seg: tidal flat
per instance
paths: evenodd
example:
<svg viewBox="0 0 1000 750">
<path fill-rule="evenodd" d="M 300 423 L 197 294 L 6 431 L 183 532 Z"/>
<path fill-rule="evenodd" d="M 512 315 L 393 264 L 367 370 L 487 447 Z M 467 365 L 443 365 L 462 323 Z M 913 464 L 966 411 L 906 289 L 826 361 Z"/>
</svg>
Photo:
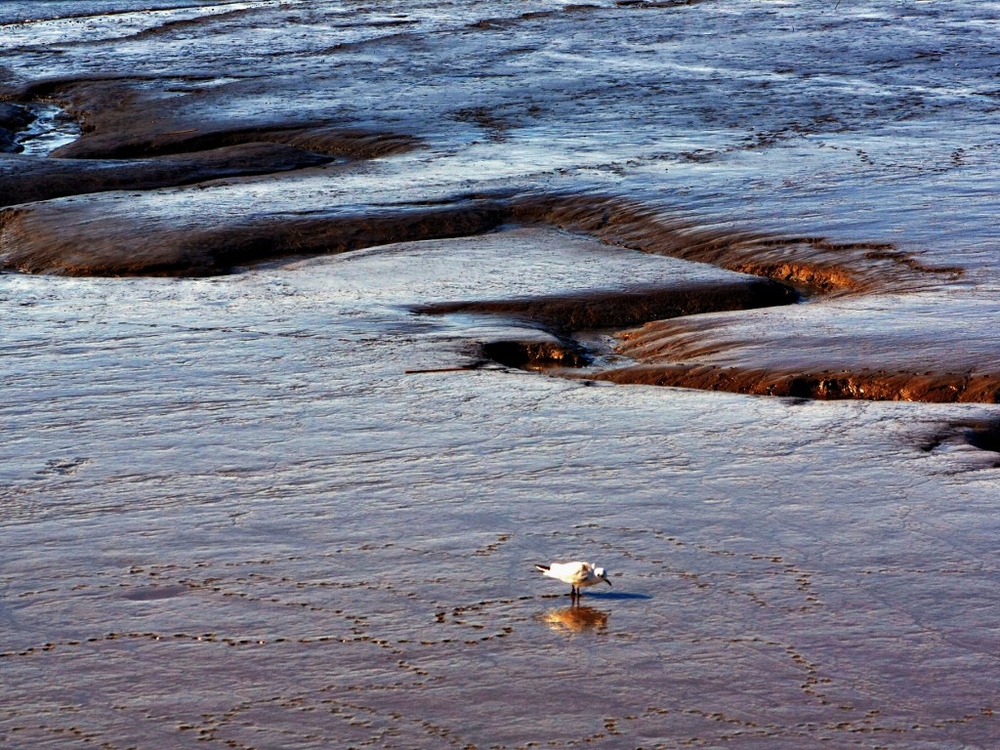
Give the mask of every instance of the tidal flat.
<svg viewBox="0 0 1000 750">
<path fill-rule="evenodd" d="M 1000 515 L 1000 351 L 998 294 L 1000 2 L 505 1 L 189 0 L 12 1 L 0 4 L 0 368 L 5 398 L 0 406 L 0 745 L 6 748 L 647 748 L 991 750 L 1000 742 Z M 577 603 L 533 564 L 585 558 L 608 568 L 613 588 L 587 589 Z"/>
</svg>

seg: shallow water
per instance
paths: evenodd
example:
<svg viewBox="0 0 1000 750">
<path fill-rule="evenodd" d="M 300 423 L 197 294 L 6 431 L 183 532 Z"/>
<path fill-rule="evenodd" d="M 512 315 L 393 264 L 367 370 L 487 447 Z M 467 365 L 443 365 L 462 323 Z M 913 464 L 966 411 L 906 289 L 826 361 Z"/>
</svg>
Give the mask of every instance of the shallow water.
<svg viewBox="0 0 1000 750">
<path fill-rule="evenodd" d="M 19 142 L 23 149 L 24 154 L 32 156 L 46 156 L 54 150 L 62 146 L 74 142 L 80 135 L 80 128 L 78 123 L 66 116 L 62 109 L 57 104 L 37 104 L 29 110 L 35 118 L 31 125 L 19 134 Z"/>
<path fill-rule="evenodd" d="M 548 335 L 534 320 L 479 312 L 432 316 L 414 311 L 432 303 L 570 295 L 735 276 L 714 266 L 644 254 L 551 226 L 501 226 L 491 233 L 275 259 L 212 278 L 88 278 L 0 273 L 2 414 L 0 617 L 0 744 L 10 748 L 135 747 L 470 747 L 993 748 L 1000 739 L 997 466 L 995 405 L 822 401 L 604 383 L 522 372 L 483 359 L 483 343 Z M 72 217 L 81 238 L 116 232 L 154 244 L 163 227 L 203 228 L 251 215 L 280 220 L 326 211 L 358 212 L 498 190 L 616 194 L 702 228 L 770 230 L 846 243 L 892 243 L 927 266 L 960 267 L 961 274 L 924 274 L 919 284 L 811 299 L 800 305 L 677 319 L 742 346 L 710 355 L 755 363 L 824 356 L 830 367 L 918 352 L 974 367 L 995 355 L 995 139 L 997 3 L 739 3 L 570 5 L 554 2 L 447 4 L 91 2 L 0 5 L 9 90 L 48 76 L 124 76 L 196 124 L 316 119 L 422 138 L 412 152 L 277 175 L 60 199 L 27 210 Z M 613 583 L 572 605 L 564 587 L 533 572 L 533 563 L 580 557 L 607 566 Z"/>
</svg>

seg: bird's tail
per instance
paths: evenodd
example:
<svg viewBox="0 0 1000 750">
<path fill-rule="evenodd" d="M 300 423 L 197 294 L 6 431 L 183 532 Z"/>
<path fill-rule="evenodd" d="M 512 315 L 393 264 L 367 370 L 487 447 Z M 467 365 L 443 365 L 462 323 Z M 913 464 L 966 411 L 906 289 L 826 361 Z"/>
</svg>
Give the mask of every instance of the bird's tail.
<svg viewBox="0 0 1000 750">
<path fill-rule="evenodd" d="M 547 573 L 550 569 L 548 565 L 535 564 L 535 566 L 536 570 L 543 573 Z"/>
</svg>

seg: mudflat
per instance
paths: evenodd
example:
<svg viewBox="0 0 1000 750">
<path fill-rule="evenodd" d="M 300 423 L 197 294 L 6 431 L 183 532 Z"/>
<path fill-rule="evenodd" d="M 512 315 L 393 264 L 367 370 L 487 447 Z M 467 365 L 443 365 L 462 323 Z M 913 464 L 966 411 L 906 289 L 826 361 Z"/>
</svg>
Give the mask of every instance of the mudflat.
<svg viewBox="0 0 1000 750">
<path fill-rule="evenodd" d="M 0 668 L 0 743 L 5 747 L 465 747 L 994 748 L 1000 738 L 995 689 L 1000 677 L 996 489 L 1000 444 L 995 122 L 997 30 L 982 3 L 604 2 L 351 3 L 326 0 L 13 2 L 0 8 L 0 302 L 3 310 L 0 478 Z M 586 559 L 608 568 L 613 585 L 575 600 L 534 571 L 534 563 Z"/>
</svg>

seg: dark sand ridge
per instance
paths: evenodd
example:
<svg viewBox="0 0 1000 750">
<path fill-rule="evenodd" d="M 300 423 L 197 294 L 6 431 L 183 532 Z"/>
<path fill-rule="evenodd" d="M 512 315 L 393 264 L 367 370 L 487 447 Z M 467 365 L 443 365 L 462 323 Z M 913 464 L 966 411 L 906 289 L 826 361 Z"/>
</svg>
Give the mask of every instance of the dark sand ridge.
<svg viewBox="0 0 1000 750">
<path fill-rule="evenodd" d="M 751 314 L 702 315 L 698 313 L 756 309 L 787 304 L 781 293 L 768 292 L 748 302 L 749 287 L 724 300 L 721 286 L 713 302 L 699 308 L 694 289 L 659 290 L 641 303 L 631 294 L 591 294 L 572 297 L 458 302 L 424 307 L 423 312 L 491 312 L 532 320 L 562 337 L 563 346 L 543 346 L 536 340 L 496 342 L 485 353 L 507 365 L 531 368 L 585 364 L 571 332 L 608 324 L 625 328 L 628 318 L 650 317 L 641 329 L 624 332 L 617 350 L 636 364 L 597 371 L 561 370 L 561 374 L 625 384 L 659 385 L 788 397 L 986 403 L 1000 402 L 1000 377 L 989 331 L 982 342 L 963 341 L 961 315 L 952 329 L 929 331 L 917 317 L 910 330 L 885 336 L 859 325 L 839 341 L 817 332 L 839 318 L 826 319 L 837 299 L 892 295 L 917 298 L 961 276 L 961 269 L 929 267 L 889 244 L 835 244 L 821 238 L 775 238 L 705 229 L 666 220 L 639 206 L 612 199 L 547 198 L 532 206 L 534 218 L 568 229 L 590 233 L 610 243 L 766 277 L 808 292 L 817 303 L 805 307 L 813 316 L 802 335 L 793 338 L 784 308 Z"/>
<path fill-rule="evenodd" d="M 620 383 L 644 383 L 775 395 L 939 401 L 996 401 L 1000 395 L 1000 378 L 990 362 L 973 362 L 957 372 L 940 342 L 911 337 L 904 347 L 924 365 L 903 367 L 890 355 L 874 366 L 867 352 L 841 369 L 828 367 L 829 347 L 820 342 L 812 362 L 798 355 L 790 366 L 771 362 L 764 368 L 752 353 L 721 363 L 701 360 L 707 353 L 740 346 L 723 342 L 729 327 L 696 314 L 786 304 L 796 298 L 789 286 L 815 296 L 931 290 L 961 272 L 952 268 L 930 268 L 886 243 L 835 244 L 819 237 L 779 237 L 670 217 L 634 202 L 608 196 L 526 193 L 468 195 L 419 203 L 364 205 L 297 212 L 258 210 L 200 217 L 162 212 L 152 216 L 137 208 L 127 194 L 98 191 L 183 184 L 221 176 L 274 172 L 317 164 L 334 156 L 365 160 L 411 149 L 420 142 L 413 137 L 335 128 L 327 124 L 211 122 L 184 119 L 183 108 L 165 106 L 160 94 L 115 81 L 45 81 L 6 96 L 21 101 L 53 95 L 81 121 L 85 135 L 53 154 L 59 159 L 23 159 L 27 169 L 0 171 L 0 193 L 21 204 L 0 212 L 0 267 L 17 271 L 79 275 L 200 275 L 224 273 L 235 266 L 290 255 L 336 253 L 399 242 L 475 235 L 515 225 L 543 224 L 590 235 L 610 244 L 702 263 L 769 279 L 725 286 L 585 292 L 562 298 L 475 301 L 425 308 L 423 312 L 487 311 L 532 321 L 561 339 L 558 347 L 499 342 L 486 352 L 508 364 L 536 365 L 540 359 L 579 364 L 585 361 L 570 335 L 579 329 L 649 324 L 643 333 L 630 333 L 621 349 L 636 365 L 585 375 Z M 76 196 L 24 203 L 33 188 L 42 197 L 70 189 Z M 693 333 L 700 346 L 686 349 L 672 340 Z M 649 322 L 678 317 L 673 323 Z"/>
<path fill-rule="evenodd" d="M 635 287 L 620 291 L 595 291 L 577 296 L 556 295 L 517 299 L 440 303 L 415 308 L 417 312 L 435 314 L 466 312 L 488 313 L 526 318 L 542 325 L 548 330 L 565 334 L 583 330 L 628 327 L 642 322 L 660 320 L 725 310 L 746 310 L 794 303 L 799 297 L 791 287 L 766 279 L 751 278 L 731 281 L 693 282 L 643 288 Z"/>
<path fill-rule="evenodd" d="M 793 321 L 737 320 L 725 315 L 650 322 L 621 336 L 619 351 L 635 361 L 635 365 L 598 373 L 593 377 L 618 383 L 651 384 L 768 395 L 830 399 L 901 400 L 946 403 L 958 402 L 993 403 L 1000 401 L 1000 379 L 991 332 L 963 322 L 961 312 L 941 310 L 946 324 L 933 326 L 923 320 L 918 297 L 911 303 L 918 314 L 896 326 L 890 335 L 876 330 L 877 326 L 852 315 L 859 325 L 850 334 L 820 333 L 826 326 L 824 304 Z"/>
<path fill-rule="evenodd" d="M 788 286 L 765 279 L 736 277 L 732 279 L 695 282 L 677 282 L 645 287 L 631 286 L 625 289 L 588 291 L 584 293 L 466 302 L 437 303 L 414 308 L 415 312 L 426 314 L 473 313 L 497 315 L 539 326 L 541 330 L 532 335 L 519 331 L 519 338 L 488 341 L 481 351 L 487 359 L 512 367 L 527 369 L 545 369 L 555 367 L 586 367 L 594 361 L 593 351 L 574 336 L 578 332 L 599 329 L 619 329 L 652 320 L 661 320 L 707 312 L 748 310 L 757 308 L 791 304 L 798 299 L 798 294 Z"/>
<path fill-rule="evenodd" d="M 198 183 L 214 179 L 277 173 L 327 164 L 336 160 L 367 159 L 401 152 L 416 146 L 416 138 L 331 127 L 326 123 L 261 123 L 249 128 L 242 122 L 206 124 L 176 117 L 174 107 L 165 105 L 162 94 L 140 91 L 133 84 L 119 79 L 101 80 L 51 80 L 4 92 L 0 97 L 28 103 L 44 98 L 57 100 L 80 123 L 84 135 L 44 159 L 10 154 L 0 155 L 0 207 L 60 197 L 116 190 L 144 190 Z M 15 130 L 28 122 L 10 119 Z M 21 110 L 6 102 L 15 114 Z"/>
<path fill-rule="evenodd" d="M 493 230 L 502 223 L 543 223 L 596 236 L 605 242 L 774 279 L 818 292 L 899 288 L 925 284 L 917 261 L 885 244 L 837 245 L 820 238 L 785 238 L 705 226 L 686 218 L 673 219 L 638 204 L 611 197 L 511 193 L 504 196 L 461 197 L 420 206 L 411 202 L 394 207 L 362 208 L 351 214 L 337 208 L 321 213 L 214 217 L 187 245 L 166 226 L 153 228 L 163 245 L 158 254 L 133 257 L 114 226 L 130 222 L 118 199 L 38 205 L 1 216 L 4 267 L 28 271 L 78 274 L 221 273 L 233 265 L 295 253 L 336 252 L 409 239 L 458 236 Z M 245 120 L 217 120 L 218 107 L 202 107 L 207 94 L 196 89 L 184 94 L 139 88 L 140 82 L 113 78 L 97 80 L 44 80 L 0 93 L 0 98 L 23 101 L 53 98 L 81 123 L 82 137 L 51 154 L 56 159 L 29 159 L 0 174 L 0 193 L 20 203 L 43 198 L 14 199 L 14 195 L 27 195 L 35 181 L 59 183 L 77 177 L 73 194 L 183 184 L 234 174 L 242 169 L 266 173 L 268 157 L 282 170 L 315 164 L 319 155 L 362 160 L 392 155 L 417 147 L 420 139 L 407 135 L 366 132 L 319 123 L 266 122 L 248 126 Z M 68 246 L 89 211 L 108 225 L 108 242 L 87 233 L 88 250 L 78 249 L 70 262 Z M 48 233 L 30 219 L 30 215 L 66 211 L 73 222 L 54 222 Z M 230 147 L 258 143 L 257 151 L 239 151 L 229 162 Z M 88 160 L 114 160 L 100 165 L 89 171 Z M 175 155 L 177 162 L 150 162 Z M 266 144 L 280 144 L 281 150 L 269 152 Z M 138 184 L 146 174 L 155 185 Z M 274 227 L 275 222 L 288 222 L 287 230 Z M 193 228 L 182 221 L 182 234 Z M 41 232 L 37 243 L 31 231 Z"/>
<path fill-rule="evenodd" d="M 868 291 L 880 288 L 918 288 L 936 275 L 903 253 L 855 245 L 837 245 L 813 238 L 776 238 L 722 228 L 700 227 L 688 219 L 671 219 L 625 200 L 600 196 L 526 194 L 457 196 L 424 203 L 366 205 L 297 212 L 242 212 L 201 218 L 163 213 L 153 219 L 121 192 L 69 197 L 19 205 L 0 212 L 0 264 L 8 270 L 75 275 L 200 275 L 225 272 L 238 265 L 291 255 L 335 253 L 398 242 L 465 236 L 497 230 L 505 225 L 543 224 L 595 236 L 609 244 L 716 266 L 789 284 L 811 293 Z"/>
<path fill-rule="evenodd" d="M 212 119 L 205 113 L 206 109 L 217 115 L 210 95 L 195 87 L 188 91 L 168 91 L 140 88 L 134 79 L 110 78 L 97 80 L 63 79 L 46 80 L 0 92 L 0 98 L 22 102 L 48 99 L 56 101 L 81 123 L 82 135 L 75 141 L 54 151 L 51 157 L 74 159 L 128 159 L 194 152 L 253 142 L 282 144 L 329 156 L 364 159 L 401 153 L 419 145 L 419 140 L 411 136 L 334 127 L 328 122 L 291 122 L 271 119 L 264 112 L 248 125 L 248 119 Z M 192 79 L 177 81 L 178 88 L 194 86 L 198 81 Z"/>
<path fill-rule="evenodd" d="M 795 397 L 827 400 L 850 399 L 917 401 L 932 403 L 1000 403 L 1000 374 L 993 372 L 976 373 L 956 372 L 915 372 L 860 369 L 852 370 L 783 371 L 734 366 L 723 367 L 701 364 L 667 362 L 660 364 L 649 364 L 605 371 L 589 377 L 619 384 L 652 385 L 735 392 L 756 395 Z M 628 353 L 627 345 L 622 352 Z"/>
<path fill-rule="evenodd" d="M 275 173 L 330 163 L 331 157 L 280 144 L 254 142 L 185 154 L 122 161 L 114 160 L 43 159 L 15 154 L 0 154 L 0 206 L 8 206 L 94 192 L 118 190 L 143 190 L 197 183 L 214 179 Z"/>
<path fill-rule="evenodd" d="M 35 119 L 28 109 L 22 106 L 8 102 L 0 102 L 0 153 L 7 153 L 18 152 L 22 148 L 15 142 L 15 134 L 26 127 Z"/>
<path fill-rule="evenodd" d="M 544 345 L 535 339 L 495 342 L 484 353 L 506 365 L 527 368 L 579 366 L 588 363 L 572 333 L 592 328 L 620 328 L 646 323 L 640 330 L 624 332 L 618 351 L 637 364 L 605 370 L 560 370 L 561 374 L 627 384 L 661 385 L 765 395 L 842 399 L 995 402 L 1000 396 L 1000 373 L 994 372 L 992 355 L 980 349 L 968 355 L 962 369 L 955 369 L 954 340 L 920 331 L 888 342 L 877 351 L 862 345 L 864 331 L 854 331 L 857 341 L 836 342 L 819 335 L 808 352 L 786 339 L 783 309 L 769 311 L 777 320 L 761 329 L 732 334 L 733 325 L 757 320 L 762 313 L 703 314 L 783 306 L 795 301 L 792 286 L 819 302 L 795 310 L 810 309 L 817 315 L 812 330 L 823 328 L 830 300 L 872 295 L 928 292 L 961 275 L 960 268 L 931 268 L 889 244 L 833 243 L 818 237 L 772 237 L 694 226 L 681 220 L 669 220 L 641 206 L 615 199 L 548 196 L 517 211 L 517 215 L 598 237 L 611 244 L 703 263 L 772 280 L 773 286 L 736 284 L 662 289 L 511 300 L 480 300 L 432 305 L 420 310 L 433 313 L 473 312 L 495 313 L 533 321 L 559 337 L 560 344 Z M 698 362 L 698 357 L 743 344 L 747 347 L 722 366 Z M 775 359 L 762 368 L 758 343 L 766 337 Z M 850 364 L 834 372 L 829 364 L 834 350 Z M 673 336 L 688 335 L 689 349 L 671 345 Z"/>
</svg>

